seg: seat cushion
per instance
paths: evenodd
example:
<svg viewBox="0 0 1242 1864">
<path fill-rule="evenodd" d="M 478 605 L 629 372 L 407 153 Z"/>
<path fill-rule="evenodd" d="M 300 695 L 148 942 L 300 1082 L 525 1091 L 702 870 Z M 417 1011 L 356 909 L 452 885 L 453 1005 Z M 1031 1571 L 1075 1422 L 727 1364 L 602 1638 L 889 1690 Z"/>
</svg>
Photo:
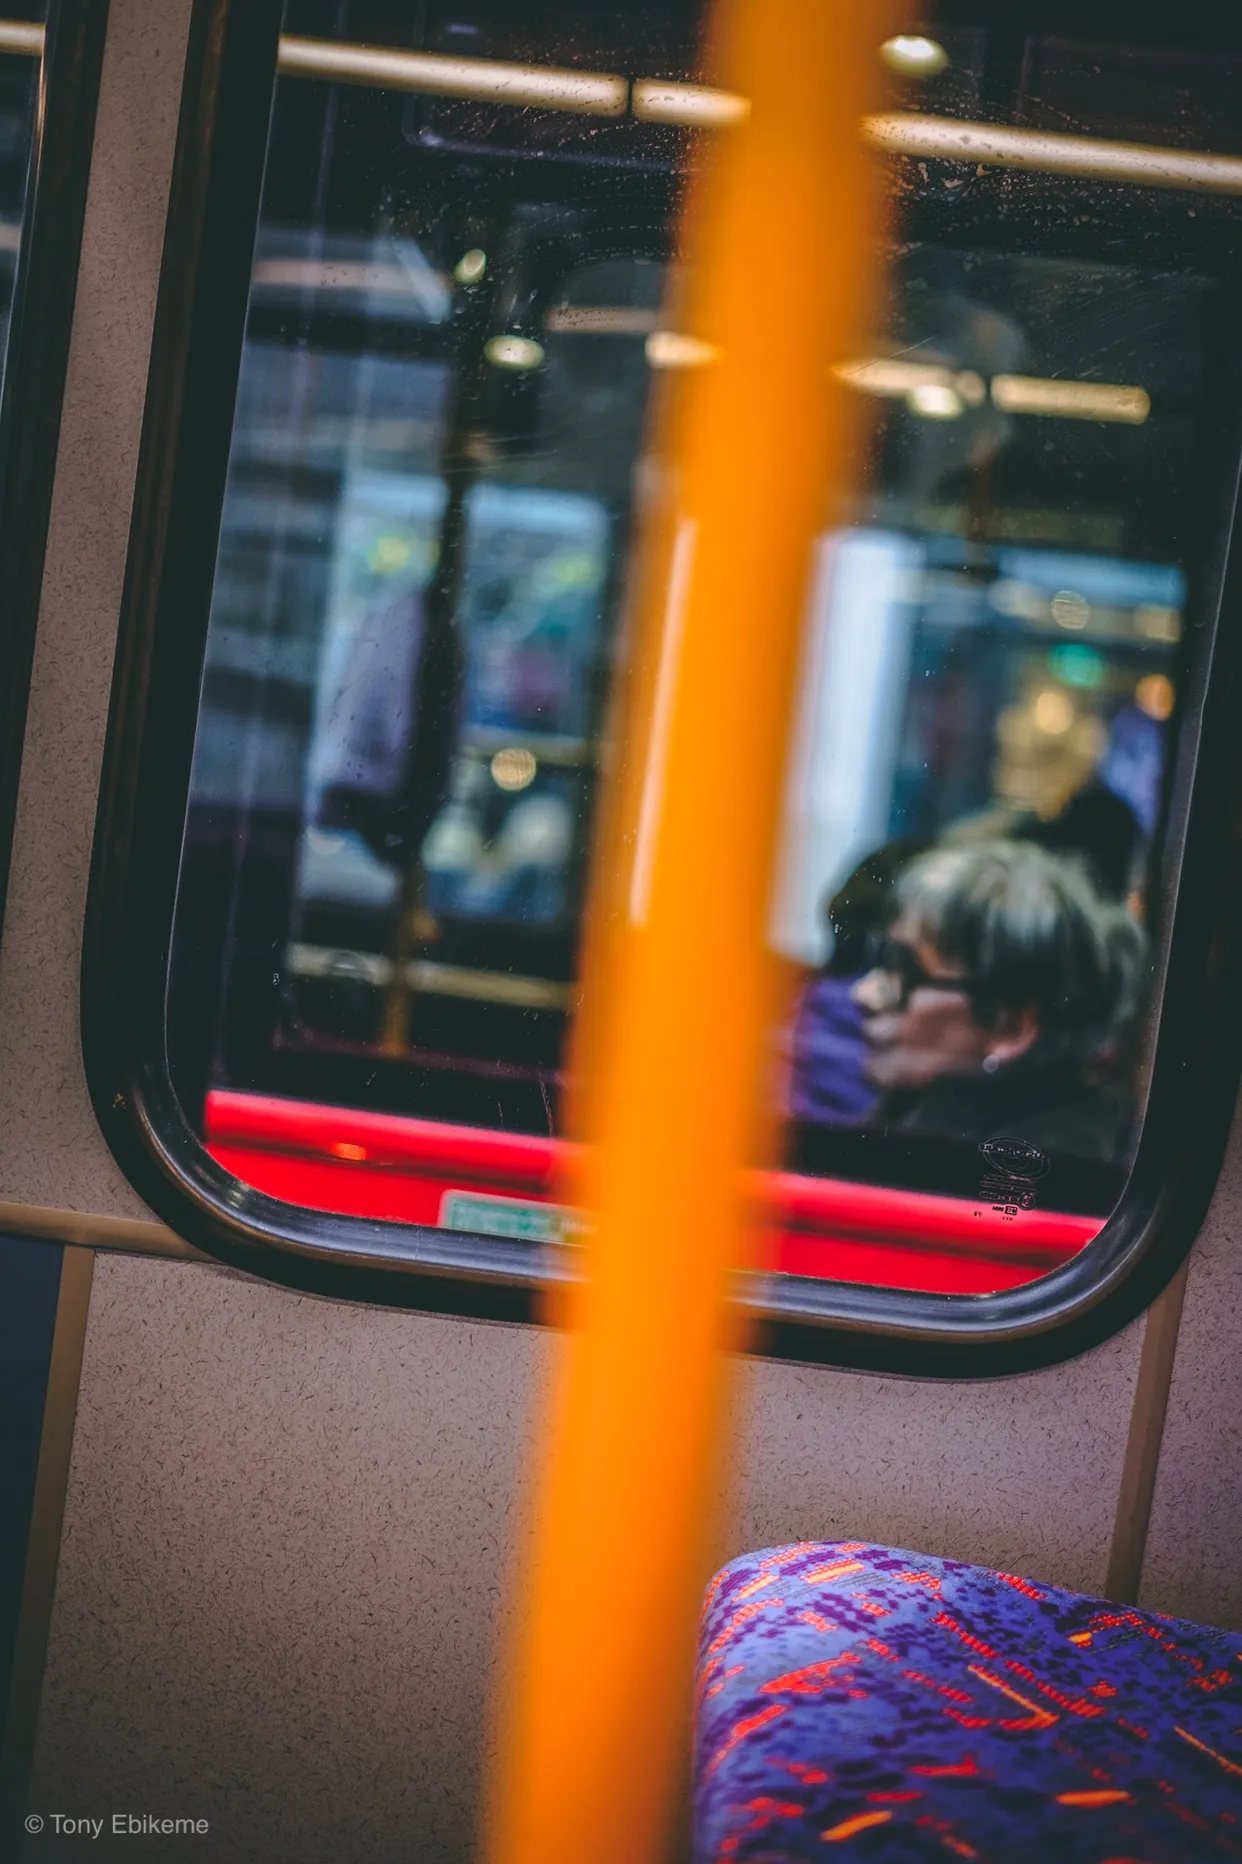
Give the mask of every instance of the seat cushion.
<svg viewBox="0 0 1242 1864">
<path fill-rule="evenodd" d="M 1242 1857 L 1242 1637 L 951 1561 L 853 1541 L 791 1545 L 738 1558 L 717 1575 L 706 1598 L 698 1659 L 694 1854 L 697 1864 L 795 1860 L 979 1860 L 981 1864 L 1151 1864 Z"/>
</svg>

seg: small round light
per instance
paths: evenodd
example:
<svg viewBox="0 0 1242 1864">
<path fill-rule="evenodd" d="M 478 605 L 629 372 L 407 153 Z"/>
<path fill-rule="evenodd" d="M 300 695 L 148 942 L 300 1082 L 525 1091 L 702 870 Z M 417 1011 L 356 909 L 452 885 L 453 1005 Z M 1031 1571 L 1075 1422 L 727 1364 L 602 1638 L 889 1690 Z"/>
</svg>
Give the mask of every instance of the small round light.
<svg viewBox="0 0 1242 1864">
<path fill-rule="evenodd" d="M 492 337 L 485 346 L 485 355 L 488 361 L 496 367 L 513 372 L 528 371 L 539 367 L 544 359 L 544 348 L 533 339 L 513 334 L 505 334 Z"/>
<path fill-rule="evenodd" d="M 1034 723 L 1040 732 L 1049 736 L 1061 736 L 1069 731 L 1074 721 L 1074 706 L 1066 694 L 1054 688 L 1047 688 L 1038 694 L 1033 709 Z"/>
<path fill-rule="evenodd" d="M 454 277 L 458 283 L 469 286 L 478 283 L 485 275 L 487 268 L 487 255 L 481 248 L 471 248 L 462 255 L 454 269 Z"/>
<path fill-rule="evenodd" d="M 1137 682 L 1134 696 L 1137 704 L 1143 712 L 1153 719 L 1162 722 L 1169 718 L 1174 708 L 1175 692 L 1172 682 L 1164 674 L 1154 673 L 1145 676 Z"/>
<path fill-rule="evenodd" d="M 530 785 L 537 773 L 537 760 L 529 750 L 517 747 L 506 747 L 497 751 L 491 759 L 490 768 L 492 778 L 500 789 L 511 792 L 521 791 Z"/>
<path fill-rule="evenodd" d="M 412 539 L 390 532 L 377 537 L 370 552 L 370 567 L 377 575 L 392 575 L 405 568 L 413 555 L 414 545 Z"/>
<path fill-rule="evenodd" d="M 906 404 L 910 411 L 923 418 L 937 420 L 949 420 L 959 418 L 963 411 L 964 403 L 956 388 L 947 383 L 926 382 L 916 385 L 906 395 Z"/>
<path fill-rule="evenodd" d="M 1061 590 L 1054 595 L 1050 606 L 1052 618 L 1061 627 L 1070 631 L 1079 631 L 1085 628 L 1090 617 L 1090 606 L 1083 596 L 1073 590 Z"/>
<path fill-rule="evenodd" d="M 946 69 L 949 63 L 948 53 L 938 42 L 921 35 L 899 35 L 885 41 L 880 48 L 881 58 L 889 68 L 903 76 L 925 78 L 937 75 Z"/>
<path fill-rule="evenodd" d="M 330 1150 L 338 1158 L 354 1162 L 361 1162 L 366 1160 L 368 1155 L 365 1147 L 351 1142 L 339 1141 L 332 1144 Z"/>
</svg>

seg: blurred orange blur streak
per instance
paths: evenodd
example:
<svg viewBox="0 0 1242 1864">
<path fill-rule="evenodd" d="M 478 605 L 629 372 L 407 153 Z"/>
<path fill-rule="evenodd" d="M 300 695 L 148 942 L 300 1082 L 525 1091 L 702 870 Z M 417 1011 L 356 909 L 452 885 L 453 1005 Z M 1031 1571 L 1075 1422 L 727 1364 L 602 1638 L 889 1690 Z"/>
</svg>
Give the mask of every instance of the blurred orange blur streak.
<svg viewBox="0 0 1242 1864">
<path fill-rule="evenodd" d="M 636 634 L 593 902 L 584 991 L 588 1023 L 578 1049 L 577 1128 L 588 1140 L 579 1192 L 591 1217 L 584 1276 L 565 1304 L 571 1329 L 547 1427 L 535 1535 L 513 1604 L 519 1626 L 517 1679 L 502 1705 L 484 1851 L 490 1864 L 655 1864 L 667 1840 L 689 1700 L 693 1625 L 704 1568 L 726 1387 L 730 1279 L 748 1254 L 742 1166 L 754 1164 L 763 1129 L 758 1083 L 780 988 L 765 936 L 793 684 L 812 550 L 842 492 L 848 410 L 830 366 L 855 352 L 871 305 L 879 197 L 859 135 L 890 17 L 847 0 L 723 0 L 713 20 L 711 79 L 752 103 L 742 124 L 705 136 L 684 227 L 685 294 L 672 310 L 683 346 L 667 346 L 654 454 L 635 609 Z"/>
</svg>

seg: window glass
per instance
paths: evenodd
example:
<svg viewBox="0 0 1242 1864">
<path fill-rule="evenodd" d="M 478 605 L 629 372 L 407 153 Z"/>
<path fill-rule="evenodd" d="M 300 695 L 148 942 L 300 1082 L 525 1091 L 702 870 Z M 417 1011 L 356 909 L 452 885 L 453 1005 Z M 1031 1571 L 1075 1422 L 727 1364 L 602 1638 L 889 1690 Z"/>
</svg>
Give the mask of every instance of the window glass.
<svg viewBox="0 0 1242 1864">
<path fill-rule="evenodd" d="M 260 1190 L 315 1207 L 506 1235 L 557 1236 L 552 1186 L 602 727 L 616 656 L 651 390 L 665 369 L 694 365 L 671 322 L 681 188 L 716 132 L 651 117 L 642 80 L 694 82 L 699 6 L 290 4 L 274 114 L 201 703 L 171 975 L 169 1046 L 177 1092 L 216 1157 Z M 772 938 L 802 970 L 797 1010 L 774 1035 L 787 1167 L 772 1188 L 771 1265 L 792 1273 L 964 1294 L 1015 1286 L 1059 1265 L 1096 1234 L 1123 1190 L 1141 1125 L 1158 1009 L 1156 954 L 1179 851 L 1167 828 L 1176 737 L 1189 717 L 1220 456 L 1220 387 L 1230 368 L 1231 194 L 915 155 L 895 161 L 886 296 L 865 349 L 834 364 L 867 413 L 850 521 L 825 528 L 813 576 Z M 885 47 L 895 119 L 974 121 L 1231 151 L 1235 85 L 1202 94 L 1178 61 L 1138 48 L 950 31 Z M 373 82 L 331 83 L 324 48 L 339 40 L 373 48 Z M 462 60 L 434 95 L 383 54 L 405 49 Z M 796 279 L 755 282 L 755 315 L 773 320 Z M 498 60 L 527 87 L 520 107 L 488 91 Z"/>
</svg>

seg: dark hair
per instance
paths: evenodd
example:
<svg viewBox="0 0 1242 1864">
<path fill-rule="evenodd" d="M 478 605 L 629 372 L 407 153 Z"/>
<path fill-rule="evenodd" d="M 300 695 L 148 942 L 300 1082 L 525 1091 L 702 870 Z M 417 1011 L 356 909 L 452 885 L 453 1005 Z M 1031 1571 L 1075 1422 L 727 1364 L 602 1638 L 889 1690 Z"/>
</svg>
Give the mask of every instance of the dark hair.
<svg viewBox="0 0 1242 1864">
<path fill-rule="evenodd" d="M 973 1013 L 983 1028 L 995 1027 L 1007 1012 L 1034 1011 L 1040 1025 L 1036 1051 L 1048 1060 L 1084 1062 L 1107 1052 L 1138 1007 L 1146 947 L 1142 929 L 1124 909 L 1101 898 L 1080 866 L 1028 842 L 995 841 L 934 850 L 915 860 L 897 882 L 896 897 L 900 912 L 945 959 L 961 966 L 972 981 Z"/>
<path fill-rule="evenodd" d="M 1032 816 L 1014 826 L 1014 838 L 1031 841 L 1053 853 L 1078 860 L 1100 893 L 1117 901 L 1124 898 L 1133 883 L 1135 865 L 1141 846 L 1141 828 L 1132 807 L 1097 779 L 1093 779 L 1073 795 L 1055 818 L 1047 822 Z"/>
<path fill-rule="evenodd" d="M 865 857 L 828 901 L 825 916 L 832 939 L 832 952 L 826 969 L 834 975 L 854 976 L 866 968 L 869 937 L 891 919 L 893 890 L 901 870 L 917 855 L 925 851 L 929 843 L 906 838 L 894 840 Z"/>
</svg>

